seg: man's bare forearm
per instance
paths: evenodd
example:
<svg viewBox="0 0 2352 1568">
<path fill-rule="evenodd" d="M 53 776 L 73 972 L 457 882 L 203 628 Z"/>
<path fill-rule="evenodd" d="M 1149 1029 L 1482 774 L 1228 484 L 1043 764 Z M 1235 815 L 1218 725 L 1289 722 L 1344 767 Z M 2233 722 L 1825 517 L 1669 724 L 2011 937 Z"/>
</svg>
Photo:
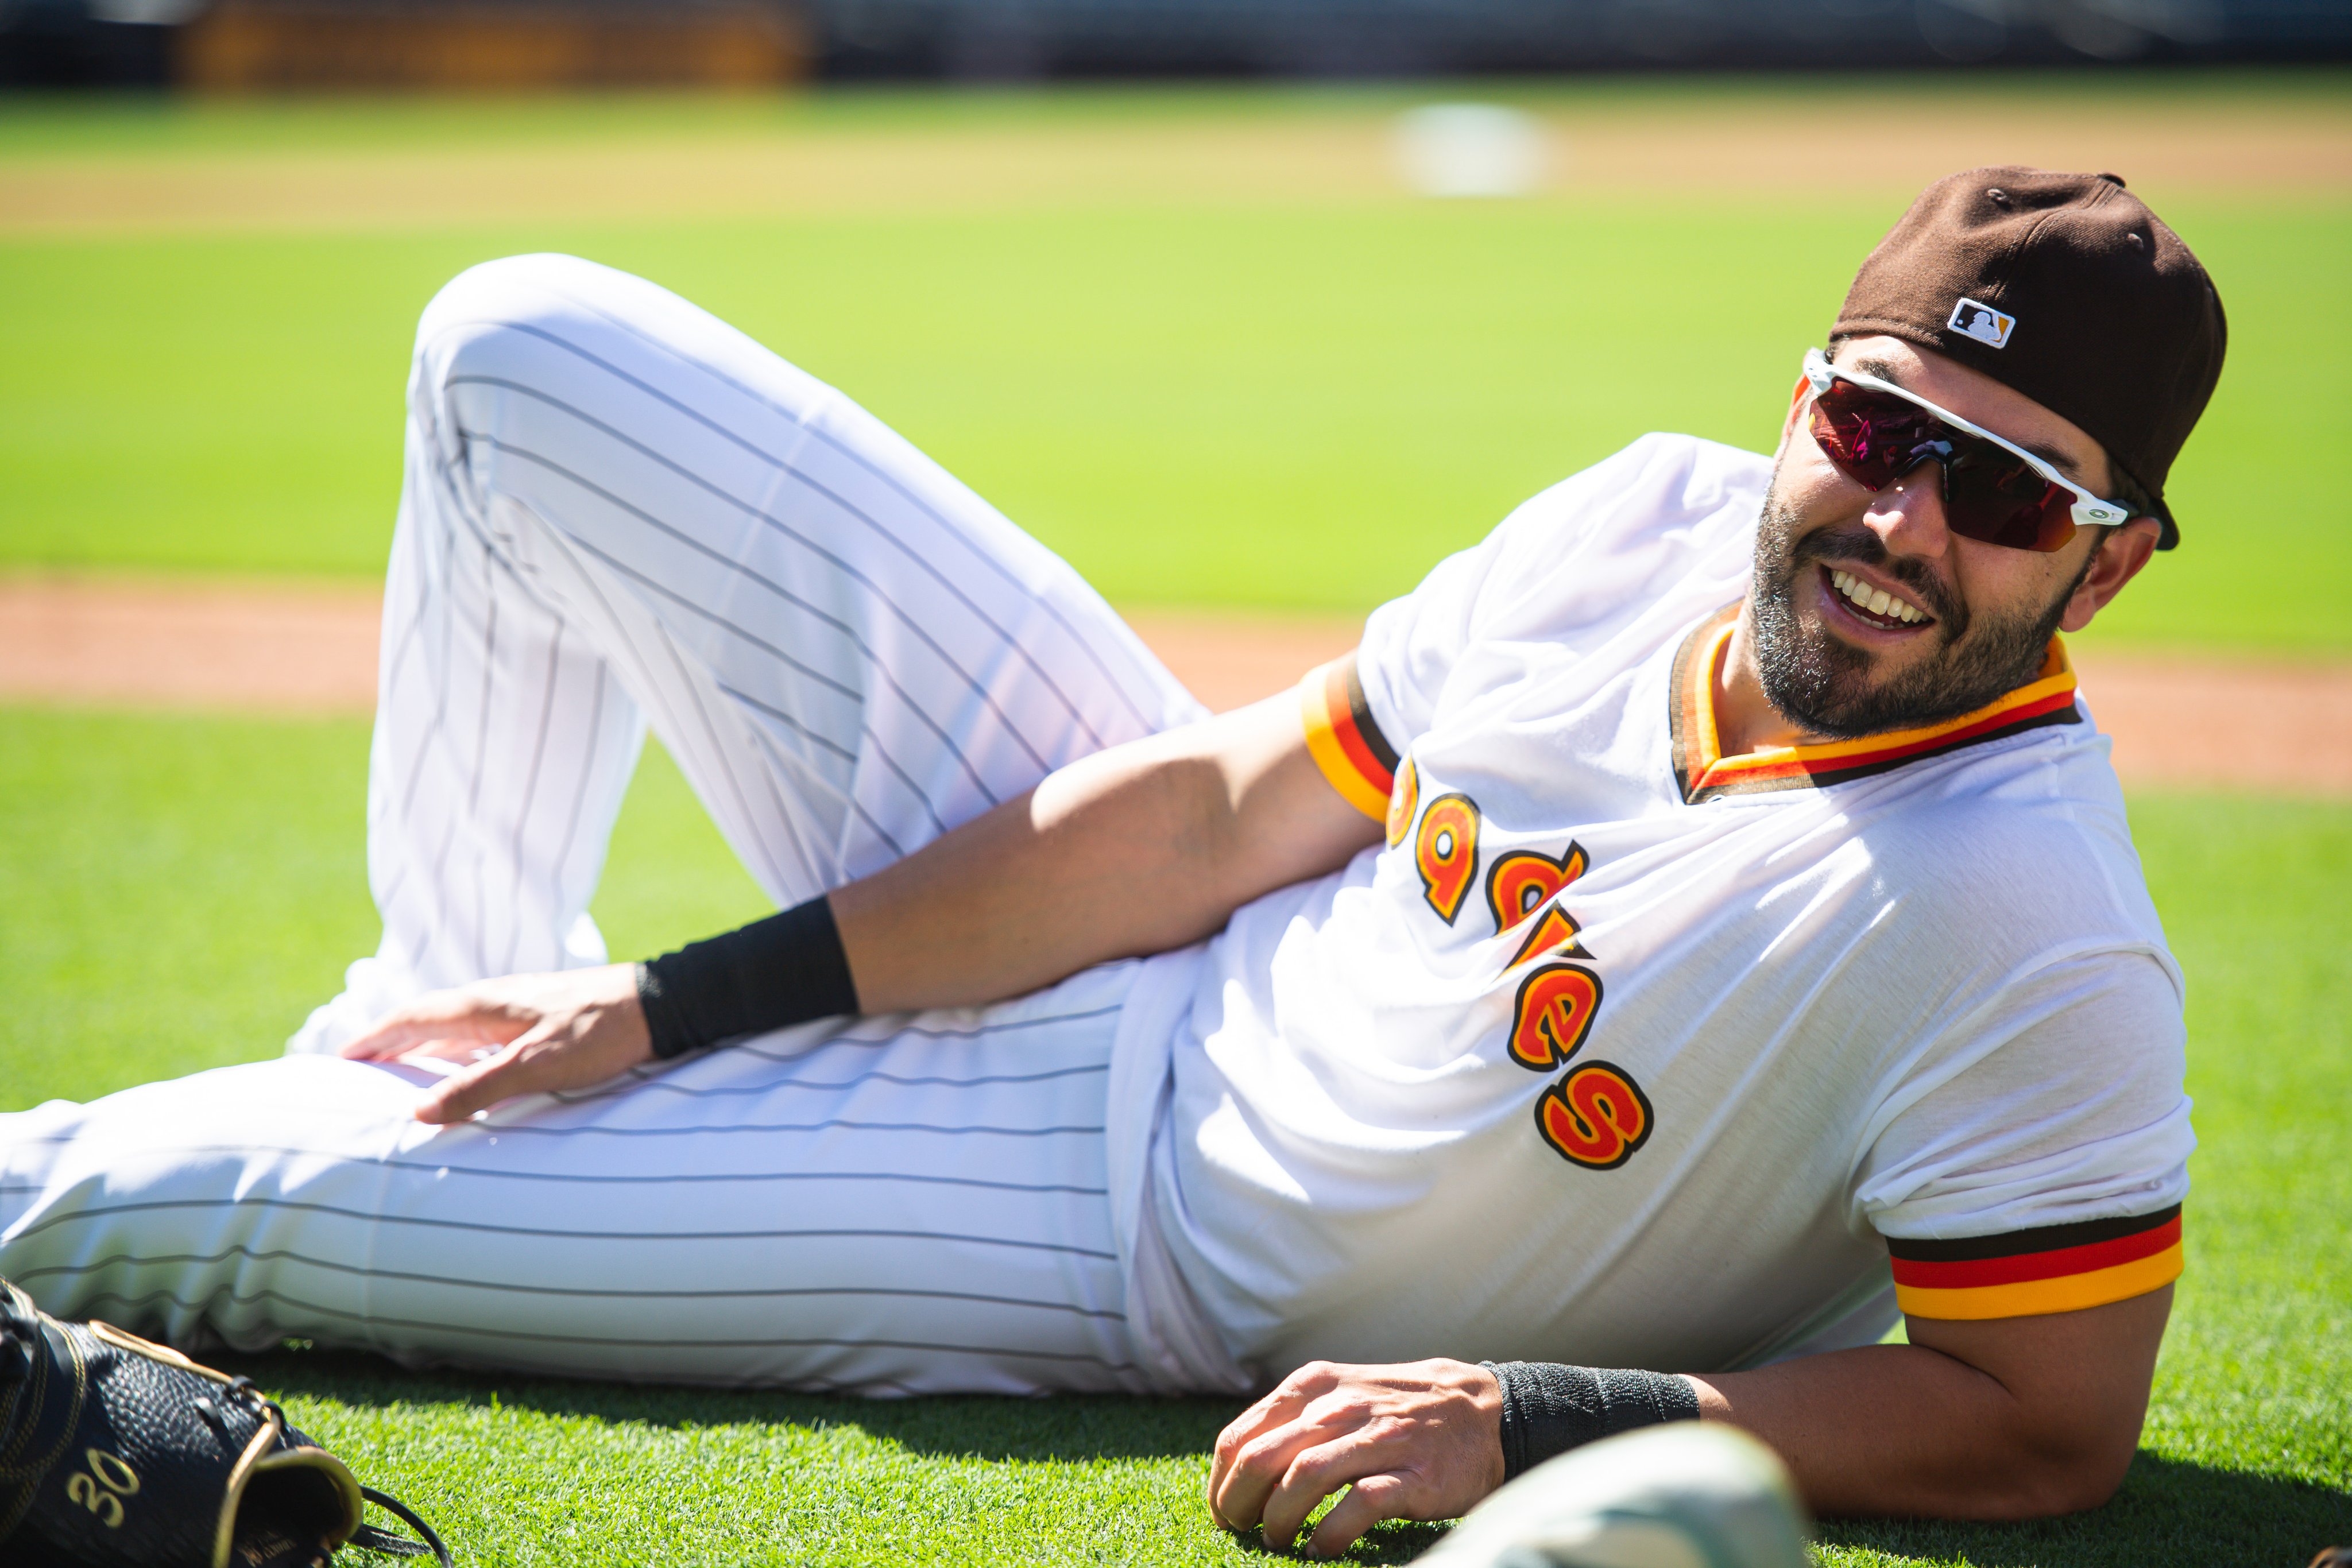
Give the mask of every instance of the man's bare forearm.
<svg viewBox="0 0 2352 1568">
<path fill-rule="evenodd" d="M 1097 962 L 1171 949 L 1214 933 L 1238 905 L 1276 887 L 1331 870 L 1376 840 L 1379 827 L 1342 800 L 1318 771 L 1302 741 L 1296 698 L 1286 695 L 1178 731 L 1110 749 L 1055 772 L 1027 795 L 1007 802 L 876 873 L 829 894 L 863 1011 L 977 1004 L 1029 991 Z"/>
<path fill-rule="evenodd" d="M 1811 1507 L 1825 1515 L 2015 1519 L 2076 1511 L 2102 1503 L 2120 1482 L 2135 1449 L 2171 1294 L 2169 1290 L 2082 1312 L 1979 1322 L 1912 1322 L 1912 1342 L 1804 1357 L 1753 1372 L 1696 1377 L 1703 1417 L 1738 1425 L 1767 1441 L 1788 1461 Z"/>
</svg>

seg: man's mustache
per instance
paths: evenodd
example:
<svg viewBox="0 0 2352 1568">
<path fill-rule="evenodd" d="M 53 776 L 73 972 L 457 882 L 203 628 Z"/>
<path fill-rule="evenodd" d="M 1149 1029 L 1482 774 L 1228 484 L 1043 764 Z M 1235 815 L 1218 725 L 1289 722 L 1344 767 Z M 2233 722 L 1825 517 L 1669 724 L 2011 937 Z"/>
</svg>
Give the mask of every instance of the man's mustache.
<svg viewBox="0 0 2352 1568">
<path fill-rule="evenodd" d="M 1810 561 L 1845 560 L 1875 569 L 1903 585 L 1917 605 L 1936 619 L 1948 646 L 1967 630 L 1968 609 L 1922 560 L 1891 556 L 1875 532 L 1860 523 L 1825 527 L 1796 538 L 1790 547 L 1792 568 Z"/>
</svg>

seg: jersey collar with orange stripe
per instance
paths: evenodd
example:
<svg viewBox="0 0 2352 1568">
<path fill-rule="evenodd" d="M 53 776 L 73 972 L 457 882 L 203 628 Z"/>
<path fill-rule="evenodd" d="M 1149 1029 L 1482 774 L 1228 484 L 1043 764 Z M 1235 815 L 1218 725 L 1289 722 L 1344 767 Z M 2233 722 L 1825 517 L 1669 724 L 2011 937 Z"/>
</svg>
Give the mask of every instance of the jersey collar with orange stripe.
<svg viewBox="0 0 2352 1568">
<path fill-rule="evenodd" d="M 1720 754 L 1713 703 L 1716 679 L 1740 607 L 1734 602 L 1695 628 L 1677 651 L 1670 683 L 1673 767 L 1685 800 L 1693 805 L 1724 796 L 1785 789 L 1825 788 L 2043 726 L 2081 723 L 2075 702 L 2076 681 L 2062 640 L 2053 636 L 2036 678 L 1979 709 L 1940 724 L 1818 745 L 1770 747 L 1727 758 Z"/>
</svg>

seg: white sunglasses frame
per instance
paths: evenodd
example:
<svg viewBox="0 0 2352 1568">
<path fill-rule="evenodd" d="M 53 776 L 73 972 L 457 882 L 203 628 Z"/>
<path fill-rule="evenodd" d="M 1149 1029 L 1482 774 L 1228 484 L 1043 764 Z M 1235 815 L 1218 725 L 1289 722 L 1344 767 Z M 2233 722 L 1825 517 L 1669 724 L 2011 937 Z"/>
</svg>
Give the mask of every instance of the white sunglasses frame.
<svg viewBox="0 0 2352 1568">
<path fill-rule="evenodd" d="M 2076 527 L 2120 525 L 2135 515 L 2124 503 L 2099 498 L 2060 473 L 2047 462 L 1993 432 L 1983 429 L 1900 386 L 1868 374 L 1834 367 L 1820 348 L 1808 349 L 1802 369 L 1816 399 L 1837 380 L 1887 393 L 1926 410 L 1957 429 L 1988 441 L 2020 458 L 2049 482 L 2057 485 L 2074 497 L 2069 511 Z"/>
</svg>

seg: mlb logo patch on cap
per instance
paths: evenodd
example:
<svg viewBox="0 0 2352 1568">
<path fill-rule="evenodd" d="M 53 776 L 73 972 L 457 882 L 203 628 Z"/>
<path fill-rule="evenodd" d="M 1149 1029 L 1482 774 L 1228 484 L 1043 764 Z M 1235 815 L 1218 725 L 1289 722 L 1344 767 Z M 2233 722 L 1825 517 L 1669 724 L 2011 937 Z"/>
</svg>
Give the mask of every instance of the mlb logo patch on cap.
<svg viewBox="0 0 2352 1568">
<path fill-rule="evenodd" d="M 1949 329 L 1997 349 L 2005 347 L 2015 323 L 2015 318 L 1997 311 L 1971 298 L 1962 298 L 1954 308 L 1948 323 Z"/>
</svg>

